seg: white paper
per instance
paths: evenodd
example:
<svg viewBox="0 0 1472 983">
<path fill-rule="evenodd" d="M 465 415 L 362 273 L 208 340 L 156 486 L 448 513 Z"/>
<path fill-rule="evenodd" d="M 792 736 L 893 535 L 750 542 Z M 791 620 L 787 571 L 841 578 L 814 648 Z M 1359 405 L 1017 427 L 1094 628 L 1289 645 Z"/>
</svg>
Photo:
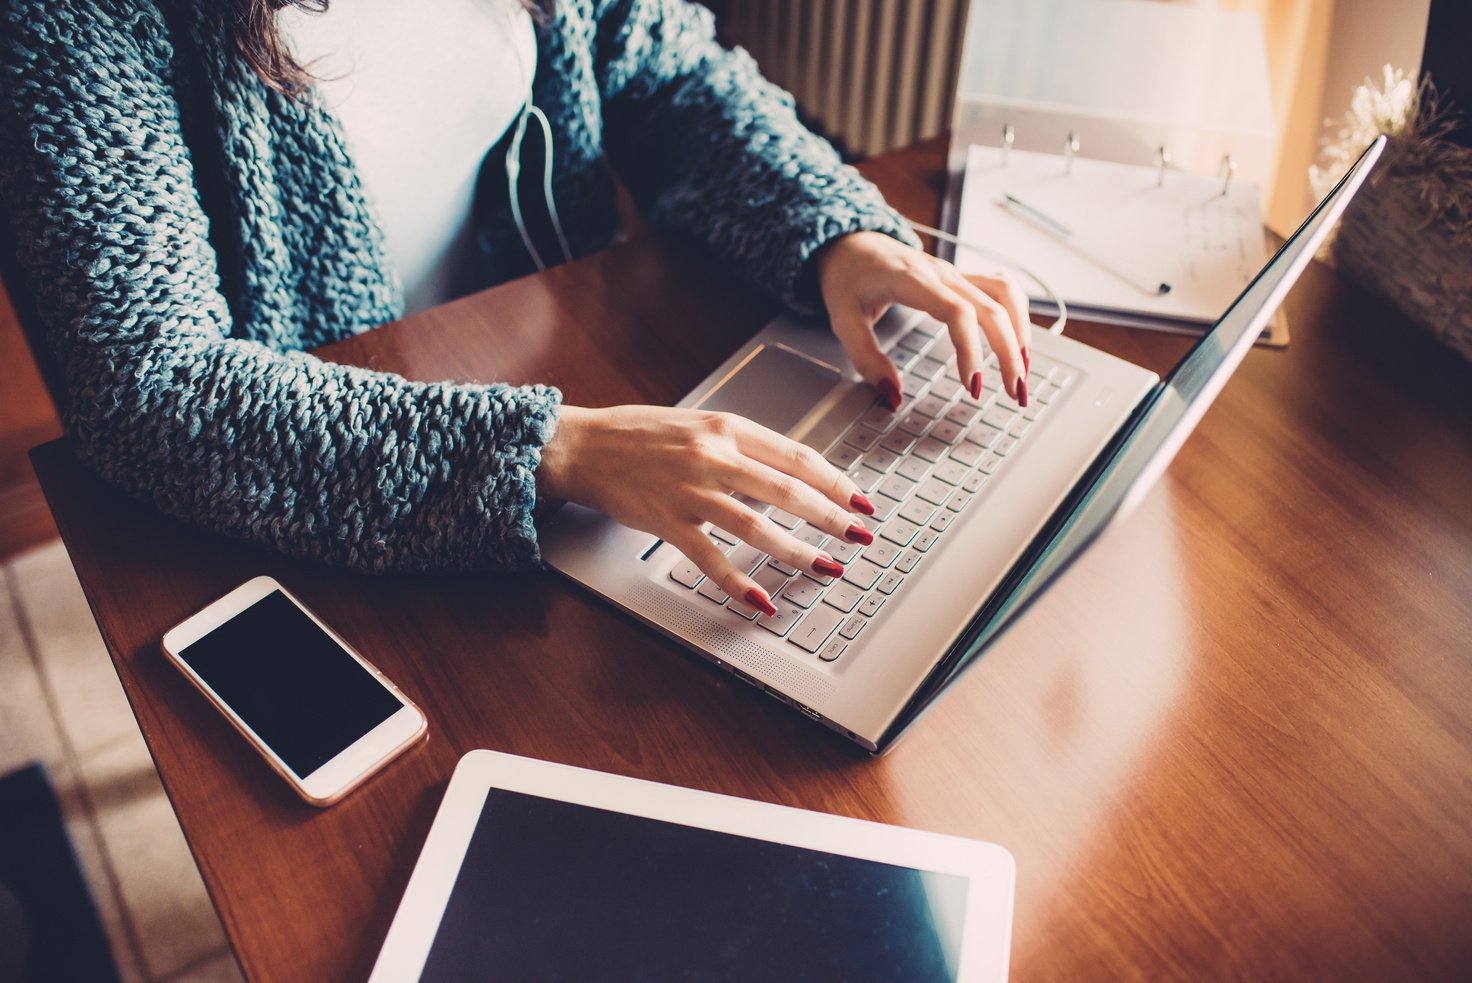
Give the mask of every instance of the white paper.
<svg viewBox="0 0 1472 983">
<path fill-rule="evenodd" d="M 1223 196 L 1223 181 L 1168 170 L 1160 186 L 1158 168 L 1075 158 L 1069 173 L 1062 156 L 1012 150 L 1005 160 L 999 148 L 970 147 L 959 213 L 958 238 L 998 251 L 1043 279 L 1072 306 L 1210 323 L 1216 320 L 1262 267 L 1266 260 L 1259 190 L 1253 183 L 1234 181 Z M 1076 250 L 997 203 L 1007 193 L 1069 229 Z M 957 249 L 957 265 L 966 272 L 992 272 L 1000 263 L 963 246 Z M 1137 281 L 1171 284 L 1168 295 L 1149 295 L 1082 255 L 1093 254 Z"/>
</svg>

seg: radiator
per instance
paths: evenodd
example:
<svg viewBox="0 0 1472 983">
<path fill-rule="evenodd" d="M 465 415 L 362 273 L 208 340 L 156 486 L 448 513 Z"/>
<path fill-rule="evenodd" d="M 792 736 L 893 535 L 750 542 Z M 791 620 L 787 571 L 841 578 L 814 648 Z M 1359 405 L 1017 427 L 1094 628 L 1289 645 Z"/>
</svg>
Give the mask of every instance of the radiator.
<svg viewBox="0 0 1472 983">
<path fill-rule="evenodd" d="M 967 4 L 965 0 L 725 0 L 722 35 L 729 42 L 748 49 L 767 77 L 792 92 L 805 119 L 851 155 L 866 156 L 937 134 L 949 126 Z"/>
</svg>

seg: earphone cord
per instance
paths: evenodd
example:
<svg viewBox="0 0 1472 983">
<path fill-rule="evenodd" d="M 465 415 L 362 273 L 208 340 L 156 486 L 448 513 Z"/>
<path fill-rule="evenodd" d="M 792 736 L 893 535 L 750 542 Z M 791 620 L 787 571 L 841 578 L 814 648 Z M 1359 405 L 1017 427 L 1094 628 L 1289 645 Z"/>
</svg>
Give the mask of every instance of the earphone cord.
<svg viewBox="0 0 1472 983">
<path fill-rule="evenodd" d="M 989 247 L 961 239 L 942 230 L 917 222 L 903 215 L 901 216 L 914 230 L 974 252 L 1012 267 L 1036 283 L 1046 295 L 1047 302 L 1057 306 L 1057 316 L 1055 322 L 1047 328 L 1051 333 L 1062 334 L 1068 318 L 1067 305 L 1060 295 L 1039 276 L 1002 253 Z"/>
</svg>

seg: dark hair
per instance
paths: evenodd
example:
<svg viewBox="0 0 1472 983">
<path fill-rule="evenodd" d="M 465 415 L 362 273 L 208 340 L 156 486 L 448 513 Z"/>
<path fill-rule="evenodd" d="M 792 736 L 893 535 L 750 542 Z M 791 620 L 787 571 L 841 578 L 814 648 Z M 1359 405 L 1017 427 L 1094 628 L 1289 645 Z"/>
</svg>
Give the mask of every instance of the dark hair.
<svg viewBox="0 0 1472 983">
<path fill-rule="evenodd" d="M 269 86 L 277 91 L 290 96 L 298 95 L 315 80 L 308 69 L 296 62 L 280 33 L 277 22 L 277 12 L 288 6 L 312 12 L 325 12 L 331 0 L 223 0 L 219 5 L 239 53 L 256 74 Z M 523 4 L 539 19 L 550 15 L 555 0 L 522 0 Z M 200 0 L 208 5 L 212 0 Z"/>
</svg>

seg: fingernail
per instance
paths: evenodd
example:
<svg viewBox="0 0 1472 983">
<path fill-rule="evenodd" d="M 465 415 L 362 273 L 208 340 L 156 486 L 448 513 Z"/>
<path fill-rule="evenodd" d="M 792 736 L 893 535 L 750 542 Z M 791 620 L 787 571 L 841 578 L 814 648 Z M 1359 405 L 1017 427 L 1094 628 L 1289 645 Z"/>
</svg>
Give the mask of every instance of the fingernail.
<svg viewBox="0 0 1472 983">
<path fill-rule="evenodd" d="M 1028 396 L 1026 382 L 1024 378 L 1019 378 L 1017 382 L 1017 401 L 1019 406 L 1024 408 L 1028 406 Z"/>
<path fill-rule="evenodd" d="M 751 588 L 745 594 L 745 600 L 749 605 L 758 609 L 768 616 L 773 616 L 777 614 L 777 610 L 767 595 L 758 588 Z"/>
<path fill-rule="evenodd" d="M 1030 352 L 1028 347 L 1024 346 L 1021 350 L 1022 359 L 1024 364 L 1024 376 L 1030 372 Z"/>
<path fill-rule="evenodd" d="M 898 409 L 902 401 L 901 391 L 891 379 L 884 379 L 879 382 L 877 387 L 885 401 L 888 409 L 892 411 Z"/>
<path fill-rule="evenodd" d="M 874 540 L 872 532 L 866 528 L 862 523 L 855 522 L 846 530 L 845 537 L 849 541 L 858 543 L 862 545 L 870 545 Z"/>
<path fill-rule="evenodd" d="M 851 509 L 865 515 L 873 515 L 875 512 L 875 508 L 868 498 L 862 493 L 856 492 L 852 497 L 850 503 Z"/>
<path fill-rule="evenodd" d="M 812 562 L 812 569 L 820 575 L 838 578 L 842 577 L 845 571 L 843 566 L 828 556 L 821 554 Z"/>
<path fill-rule="evenodd" d="M 970 394 L 972 398 L 979 400 L 982 388 L 982 374 L 979 370 L 972 374 L 970 385 Z"/>
</svg>

